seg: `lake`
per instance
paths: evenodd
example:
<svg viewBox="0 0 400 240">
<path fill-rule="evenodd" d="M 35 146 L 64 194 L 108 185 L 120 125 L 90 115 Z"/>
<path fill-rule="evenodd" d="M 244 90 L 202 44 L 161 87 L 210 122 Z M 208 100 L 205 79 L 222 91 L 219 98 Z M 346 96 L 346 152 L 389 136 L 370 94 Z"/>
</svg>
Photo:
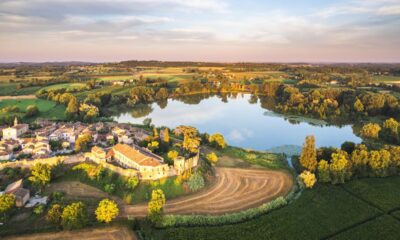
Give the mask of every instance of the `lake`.
<svg viewBox="0 0 400 240">
<path fill-rule="evenodd" d="M 235 97 L 228 97 L 223 101 L 219 96 L 211 96 L 201 100 L 197 100 L 190 104 L 177 100 L 168 100 L 168 103 L 160 104 L 154 103 L 150 105 L 145 105 L 114 116 L 114 120 L 121 123 L 142 123 L 145 118 L 152 118 L 152 123 L 158 126 L 166 126 L 172 128 L 181 125 L 188 125 L 196 127 L 200 132 L 215 133 L 222 133 L 229 145 L 260 150 L 265 150 L 285 145 L 292 145 L 301 146 L 304 140 L 307 135 L 314 135 L 316 139 L 316 143 L 318 147 L 325 146 L 339 147 L 345 141 L 352 141 L 356 143 L 360 143 L 361 139 L 354 135 L 351 125 L 341 126 L 336 126 L 328 125 L 323 121 L 310 119 L 298 118 L 294 120 L 261 107 L 260 101 L 254 102 L 250 94 L 240 94 Z"/>
</svg>

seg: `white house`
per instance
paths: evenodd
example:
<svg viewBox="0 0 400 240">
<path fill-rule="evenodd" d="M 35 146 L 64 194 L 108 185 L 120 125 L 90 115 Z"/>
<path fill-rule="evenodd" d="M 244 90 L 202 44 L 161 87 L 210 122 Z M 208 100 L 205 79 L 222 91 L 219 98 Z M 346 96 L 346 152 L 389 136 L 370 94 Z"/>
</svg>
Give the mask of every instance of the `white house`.
<svg viewBox="0 0 400 240">
<path fill-rule="evenodd" d="M 14 123 L 15 124 L 11 127 L 10 127 L 3 129 L 3 139 L 7 140 L 8 139 L 12 139 L 16 140 L 20 136 L 29 130 L 29 125 L 27 124 L 19 124 L 17 118 L 15 118 Z"/>
</svg>

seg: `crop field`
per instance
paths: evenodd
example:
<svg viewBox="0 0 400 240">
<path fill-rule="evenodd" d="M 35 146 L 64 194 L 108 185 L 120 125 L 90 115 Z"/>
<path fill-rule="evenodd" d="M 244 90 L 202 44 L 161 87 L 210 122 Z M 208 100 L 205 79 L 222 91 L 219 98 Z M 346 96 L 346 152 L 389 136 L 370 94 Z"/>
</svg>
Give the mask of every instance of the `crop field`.
<svg viewBox="0 0 400 240">
<path fill-rule="evenodd" d="M 398 185 L 400 177 L 389 177 L 391 178 L 354 180 L 342 186 L 335 186 L 319 184 L 311 190 L 305 190 L 300 197 L 285 207 L 272 212 L 255 219 L 238 224 L 213 227 L 185 227 L 154 230 L 146 234 L 155 239 L 276 239 L 397 239 L 400 234 L 400 224 L 399 215 L 400 204 L 398 192 Z M 367 184 L 372 193 L 367 192 Z M 390 204 L 384 199 L 391 199 Z M 383 212 L 380 208 L 386 209 Z"/>
<path fill-rule="evenodd" d="M 167 202 L 164 208 L 166 214 L 219 214 L 235 212 L 258 206 L 264 203 L 272 200 L 280 196 L 285 196 L 291 190 L 293 183 L 292 176 L 288 173 L 284 171 L 252 170 L 248 169 L 216 168 L 216 175 L 217 179 L 211 187 L 190 195 L 171 200 Z M 147 204 L 141 204 L 139 205 L 125 205 L 120 213 L 125 216 L 146 216 L 147 212 Z"/>
<path fill-rule="evenodd" d="M 31 105 L 35 105 L 39 108 L 40 114 L 39 112 L 39 117 L 42 117 L 48 119 L 56 120 L 60 120 L 64 119 L 65 106 L 56 103 L 51 101 L 39 99 L 6 99 L 0 101 L 0 109 L 1 109 L 8 106 L 16 106 L 20 109 L 20 113 L 8 113 L 0 112 L 0 116 L 4 116 L 9 114 L 13 115 L 15 114 L 20 116 L 24 116 L 23 115 L 26 110 L 27 106 Z"/>
</svg>

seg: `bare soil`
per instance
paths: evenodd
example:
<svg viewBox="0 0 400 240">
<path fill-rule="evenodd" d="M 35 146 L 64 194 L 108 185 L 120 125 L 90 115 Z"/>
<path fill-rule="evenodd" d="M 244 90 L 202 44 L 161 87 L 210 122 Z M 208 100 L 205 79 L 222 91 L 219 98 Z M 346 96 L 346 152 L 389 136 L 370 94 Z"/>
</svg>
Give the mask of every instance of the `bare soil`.
<svg viewBox="0 0 400 240">
<path fill-rule="evenodd" d="M 216 168 L 216 181 L 211 187 L 197 193 L 168 201 L 164 208 L 165 213 L 170 214 L 208 214 L 215 215 L 235 212 L 259 206 L 278 197 L 287 195 L 293 186 L 293 180 L 291 175 L 285 171 L 260 170 L 250 169 L 224 168 Z M 121 209 L 121 216 L 145 217 L 147 213 L 147 204 L 139 204 L 137 205 L 124 205 Z"/>
<path fill-rule="evenodd" d="M 102 228 L 95 228 L 76 231 L 67 231 L 44 233 L 32 234 L 26 235 L 14 236 L 3 238 L 10 240 L 64 240 L 74 239 L 97 240 L 107 240 L 111 239 L 126 240 L 135 240 L 137 239 L 135 235 L 132 231 L 125 227 L 104 227 Z"/>
</svg>

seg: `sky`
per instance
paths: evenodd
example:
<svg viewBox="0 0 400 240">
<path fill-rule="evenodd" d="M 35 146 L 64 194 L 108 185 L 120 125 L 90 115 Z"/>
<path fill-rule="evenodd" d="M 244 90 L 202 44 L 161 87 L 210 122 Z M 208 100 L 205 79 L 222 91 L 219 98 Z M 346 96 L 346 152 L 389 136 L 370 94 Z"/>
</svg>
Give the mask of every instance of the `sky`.
<svg viewBox="0 0 400 240">
<path fill-rule="evenodd" d="M 51 61 L 80 61 L 103 62 L 129 60 L 199 61 L 232 62 L 400 62 L 400 0 L 242 0 L 111 0 L 0 0 L 0 62 L 30 61 L 34 62 Z"/>
</svg>

